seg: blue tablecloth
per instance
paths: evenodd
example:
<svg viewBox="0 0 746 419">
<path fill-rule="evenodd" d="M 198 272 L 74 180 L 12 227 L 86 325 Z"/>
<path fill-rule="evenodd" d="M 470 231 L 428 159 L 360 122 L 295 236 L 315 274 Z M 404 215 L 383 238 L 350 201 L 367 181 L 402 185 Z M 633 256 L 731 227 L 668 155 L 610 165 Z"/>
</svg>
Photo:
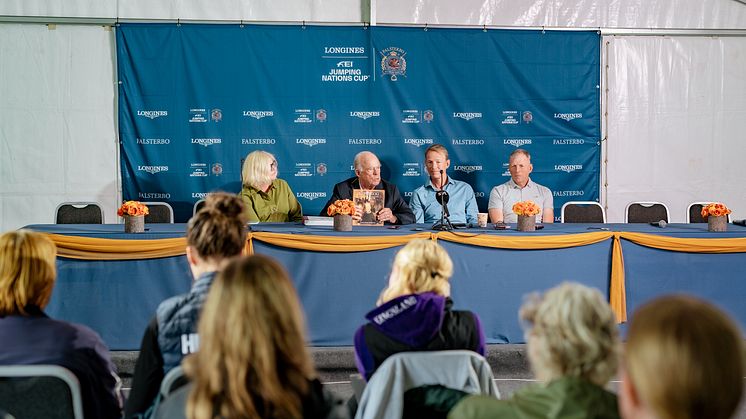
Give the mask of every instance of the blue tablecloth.
<svg viewBox="0 0 746 419">
<path fill-rule="evenodd" d="M 455 263 L 451 292 L 457 308 L 472 310 L 480 316 L 489 343 L 517 343 L 525 340 L 516 314 L 526 294 L 547 289 L 567 279 L 600 288 L 608 296 L 612 240 L 590 245 L 556 250 L 504 250 L 440 241 Z M 113 350 L 137 350 L 146 324 L 161 300 L 189 290 L 192 278 L 184 256 L 157 259 L 121 261 L 89 261 L 58 258 L 58 279 L 47 313 L 53 317 L 85 324 L 97 331 Z M 329 253 L 289 249 L 254 240 L 254 252 L 274 256 L 285 265 L 294 280 L 306 312 L 311 344 L 318 346 L 351 345 L 354 330 L 364 322 L 364 314 L 374 307 L 375 300 L 385 285 L 396 248 L 365 252 Z M 743 306 L 746 289 L 740 273 L 746 254 L 696 254 L 657 250 L 622 240 L 625 266 L 628 312 L 657 295 L 672 292 L 690 292 L 712 301 L 733 315 L 742 325 L 746 324 L 746 310 Z M 664 229 L 643 224 L 549 224 L 542 231 L 523 233 L 514 230 L 475 229 L 457 230 L 459 234 L 534 235 L 560 235 L 602 230 L 639 232 L 685 238 L 746 237 L 746 228 L 730 225 L 727 233 L 707 233 L 705 224 L 670 224 Z M 185 224 L 151 224 L 145 234 L 124 234 L 122 225 L 31 225 L 26 228 L 52 233 L 90 237 L 125 239 L 149 239 L 183 237 Z M 406 235 L 428 230 L 429 225 L 414 225 L 393 229 L 385 227 L 361 227 L 350 233 L 335 233 L 328 227 L 308 227 L 289 223 L 253 225 L 254 231 L 333 236 Z"/>
</svg>

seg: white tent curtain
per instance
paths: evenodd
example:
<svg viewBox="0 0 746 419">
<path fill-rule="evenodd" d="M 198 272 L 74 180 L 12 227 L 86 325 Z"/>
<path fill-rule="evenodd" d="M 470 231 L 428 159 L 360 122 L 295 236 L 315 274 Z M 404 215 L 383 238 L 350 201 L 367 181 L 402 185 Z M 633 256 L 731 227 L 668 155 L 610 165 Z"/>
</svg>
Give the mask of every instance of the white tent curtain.
<svg viewBox="0 0 746 419">
<path fill-rule="evenodd" d="M 606 149 L 608 186 L 605 201 L 608 205 L 609 222 L 623 222 L 623 209 L 630 201 L 660 201 L 668 204 L 673 222 L 685 222 L 687 204 L 691 202 L 717 200 L 723 201 L 734 210 L 733 218 L 746 218 L 746 194 L 743 187 L 743 169 L 742 158 L 746 153 L 746 37 L 712 37 L 608 36 L 603 38 L 604 59 L 608 56 L 608 129 Z"/>
<path fill-rule="evenodd" d="M 57 25 L 50 27 L 38 24 L 7 24 L 0 24 L 0 127 L 0 230 L 4 231 L 28 224 L 54 222 L 54 209 L 62 201 L 99 201 L 105 205 L 107 222 L 117 222 L 113 211 L 117 201 L 117 159 L 113 32 L 100 26 Z"/>
</svg>

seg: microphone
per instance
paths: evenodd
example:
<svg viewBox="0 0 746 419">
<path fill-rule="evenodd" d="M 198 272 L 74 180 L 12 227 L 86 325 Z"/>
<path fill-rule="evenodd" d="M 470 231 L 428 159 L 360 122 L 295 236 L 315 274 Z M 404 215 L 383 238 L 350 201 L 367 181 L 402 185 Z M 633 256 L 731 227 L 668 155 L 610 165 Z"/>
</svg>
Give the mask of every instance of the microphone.
<svg viewBox="0 0 746 419">
<path fill-rule="evenodd" d="M 734 220 L 733 219 L 732 224 L 741 226 L 746 227 L 746 219 L 741 219 L 743 220 Z"/>
<path fill-rule="evenodd" d="M 667 222 L 665 220 L 661 220 L 657 222 L 651 222 L 650 224 L 651 226 L 655 226 L 660 228 L 664 228 L 667 226 Z"/>
<path fill-rule="evenodd" d="M 440 203 L 443 208 L 444 216 L 449 218 L 449 213 L 447 205 L 449 201 L 449 194 L 444 189 L 444 170 L 440 168 L 440 189 L 436 193 L 436 201 Z"/>
</svg>

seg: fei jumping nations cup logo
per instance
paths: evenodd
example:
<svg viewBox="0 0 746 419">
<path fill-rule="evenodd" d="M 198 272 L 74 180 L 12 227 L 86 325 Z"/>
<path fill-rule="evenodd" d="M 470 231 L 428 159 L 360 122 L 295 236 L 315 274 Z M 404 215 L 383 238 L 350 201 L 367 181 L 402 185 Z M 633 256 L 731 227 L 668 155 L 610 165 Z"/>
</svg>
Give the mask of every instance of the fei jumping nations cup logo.
<svg viewBox="0 0 746 419">
<path fill-rule="evenodd" d="M 394 47 L 390 47 L 381 51 L 382 58 L 381 63 L 382 75 L 389 75 L 392 81 L 396 81 L 399 75 L 406 77 L 406 71 L 407 63 L 405 58 L 406 52 L 400 48 Z"/>
</svg>

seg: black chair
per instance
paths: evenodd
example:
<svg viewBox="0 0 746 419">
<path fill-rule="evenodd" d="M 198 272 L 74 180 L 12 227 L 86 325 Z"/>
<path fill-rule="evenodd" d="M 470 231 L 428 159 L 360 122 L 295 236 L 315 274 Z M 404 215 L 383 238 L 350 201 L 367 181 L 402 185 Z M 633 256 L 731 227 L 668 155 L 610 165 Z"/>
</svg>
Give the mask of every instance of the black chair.
<svg viewBox="0 0 746 419">
<path fill-rule="evenodd" d="M 174 216 L 172 207 L 168 203 L 164 202 L 142 202 L 147 206 L 149 210 L 149 214 L 145 216 L 145 224 L 154 223 L 174 223 Z"/>
<path fill-rule="evenodd" d="M 206 202 L 206 200 L 204 199 L 200 199 L 194 204 L 193 209 L 193 216 L 196 215 L 197 212 L 205 206 Z"/>
<path fill-rule="evenodd" d="M 597 202 L 593 201 L 568 201 L 561 208 L 561 223 L 606 223 L 606 215 L 603 206 Z"/>
<path fill-rule="evenodd" d="M 83 411 L 82 400 L 79 382 L 73 373 L 64 367 L 53 365 L 15 365 L 13 366 L 0 366 L 0 405 L 5 412 L 17 418 L 74 419 L 83 419 Z"/>
<path fill-rule="evenodd" d="M 57 206 L 55 213 L 55 224 L 104 224 L 104 215 L 100 204 L 93 202 L 66 202 Z"/>
<path fill-rule="evenodd" d="M 661 221 L 670 222 L 669 210 L 666 205 L 660 202 L 631 202 L 625 209 L 625 223 L 647 223 Z"/>
<path fill-rule="evenodd" d="M 708 222 L 706 218 L 702 217 L 701 212 L 702 208 L 707 205 L 711 203 L 717 201 L 701 201 L 697 202 L 694 202 L 689 205 L 687 209 L 687 223 L 706 223 Z M 726 217 L 728 222 L 732 221 L 729 213 Z"/>
</svg>

